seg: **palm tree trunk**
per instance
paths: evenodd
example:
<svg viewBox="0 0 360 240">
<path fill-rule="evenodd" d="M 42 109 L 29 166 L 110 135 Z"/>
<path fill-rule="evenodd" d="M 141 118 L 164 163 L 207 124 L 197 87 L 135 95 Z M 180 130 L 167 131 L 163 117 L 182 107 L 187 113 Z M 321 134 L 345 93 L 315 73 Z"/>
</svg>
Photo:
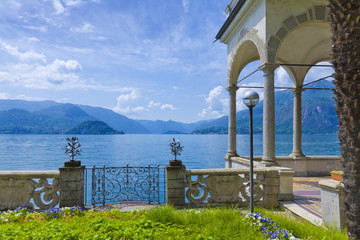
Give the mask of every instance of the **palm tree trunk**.
<svg viewBox="0 0 360 240">
<path fill-rule="evenodd" d="M 335 72 L 335 78 L 334 82 L 335 86 L 334 94 L 337 102 L 336 111 L 339 118 L 339 136 L 341 151 L 341 159 L 344 170 L 345 200 L 345 213 L 349 239 L 360 239 L 360 0 L 329 0 L 329 12 L 331 24 L 331 29 L 333 33 L 333 45 L 332 49 L 333 53 L 333 64 Z"/>
</svg>

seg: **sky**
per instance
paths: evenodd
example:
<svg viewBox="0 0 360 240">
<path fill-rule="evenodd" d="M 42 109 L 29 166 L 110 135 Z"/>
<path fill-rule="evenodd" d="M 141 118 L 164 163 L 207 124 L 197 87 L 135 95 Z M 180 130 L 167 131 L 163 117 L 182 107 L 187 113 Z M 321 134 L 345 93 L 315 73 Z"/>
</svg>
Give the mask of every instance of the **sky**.
<svg viewBox="0 0 360 240">
<path fill-rule="evenodd" d="M 226 19 L 224 10 L 231 0 L 38 0 L 0 0 L 0 99 L 19 99 L 37 101 L 45 100 L 102 107 L 109 109 L 133 119 L 139 119 L 190 122 L 217 118 L 228 114 L 227 71 L 227 54 L 226 45 L 218 41 L 214 42 L 217 33 Z M 283 69 L 279 68 L 276 72 L 275 85 L 291 86 L 289 78 Z M 244 85 L 262 85 L 262 74 L 260 71 L 242 83 Z M 261 64 L 257 61 L 248 65 L 243 71 L 240 78 L 256 69 Z M 328 75 L 328 69 L 327 72 L 310 71 L 308 79 L 314 79 Z M 245 109 L 240 97 L 246 90 L 240 89 L 237 94 L 238 98 L 238 110 Z M 258 90 L 261 97 L 263 90 Z"/>
</svg>

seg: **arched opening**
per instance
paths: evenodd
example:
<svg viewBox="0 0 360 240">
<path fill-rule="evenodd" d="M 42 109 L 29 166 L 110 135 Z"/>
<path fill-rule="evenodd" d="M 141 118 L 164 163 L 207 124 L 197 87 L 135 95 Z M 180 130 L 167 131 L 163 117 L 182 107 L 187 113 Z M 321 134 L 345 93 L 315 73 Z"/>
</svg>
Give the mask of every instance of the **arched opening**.
<svg viewBox="0 0 360 240">
<path fill-rule="evenodd" d="M 234 56 L 230 61 L 229 66 L 231 66 L 230 69 L 228 77 L 228 86 L 235 85 L 237 85 L 237 81 L 240 74 L 245 67 L 247 65 L 250 63 L 260 59 L 260 57 L 258 49 L 254 42 L 250 40 L 247 40 L 242 43 L 241 44 L 236 51 Z"/>
</svg>

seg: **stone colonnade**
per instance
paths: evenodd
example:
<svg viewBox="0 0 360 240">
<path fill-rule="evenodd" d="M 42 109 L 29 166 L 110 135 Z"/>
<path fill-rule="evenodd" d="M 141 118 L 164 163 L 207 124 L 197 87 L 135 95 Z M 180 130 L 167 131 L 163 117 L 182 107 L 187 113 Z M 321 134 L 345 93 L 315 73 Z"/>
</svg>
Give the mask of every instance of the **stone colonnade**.
<svg viewBox="0 0 360 240">
<path fill-rule="evenodd" d="M 273 166 L 278 165 L 275 158 L 275 109 L 274 86 L 274 82 L 275 70 L 280 66 L 276 64 L 263 64 L 260 68 L 263 72 L 264 89 L 263 104 L 263 152 L 262 163 L 266 166 Z M 302 118 L 301 111 L 302 107 L 301 102 L 302 92 L 305 90 L 301 87 L 298 87 L 291 90 L 294 94 L 293 128 L 293 150 L 290 156 L 297 158 L 302 158 L 306 156 L 302 152 Z M 228 149 L 227 158 L 238 156 L 236 148 L 236 91 L 240 88 L 234 85 L 227 88 L 229 92 L 229 116 L 228 139 Z"/>
</svg>

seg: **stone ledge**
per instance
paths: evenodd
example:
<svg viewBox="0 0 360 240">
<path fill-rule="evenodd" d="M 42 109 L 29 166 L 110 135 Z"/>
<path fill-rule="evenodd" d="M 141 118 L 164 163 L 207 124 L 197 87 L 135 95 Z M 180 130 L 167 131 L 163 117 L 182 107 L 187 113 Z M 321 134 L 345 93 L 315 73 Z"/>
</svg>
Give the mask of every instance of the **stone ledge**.
<svg viewBox="0 0 360 240">
<path fill-rule="evenodd" d="M 17 179 L 40 178 L 59 178 L 60 176 L 60 172 L 56 170 L 52 171 L 0 171 L 0 179 L 6 179 L 13 178 Z"/>
<path fill-rule="evenodd" d="M 331 188 L 331 190 L 340 191 L 343 189 L 344 185 L 341 181 L 338 181 L 330 179 L 328 180 L 320 180 L 319 183 L 320 187 L 323 188 L 330 190 Z"/>
</svg>

